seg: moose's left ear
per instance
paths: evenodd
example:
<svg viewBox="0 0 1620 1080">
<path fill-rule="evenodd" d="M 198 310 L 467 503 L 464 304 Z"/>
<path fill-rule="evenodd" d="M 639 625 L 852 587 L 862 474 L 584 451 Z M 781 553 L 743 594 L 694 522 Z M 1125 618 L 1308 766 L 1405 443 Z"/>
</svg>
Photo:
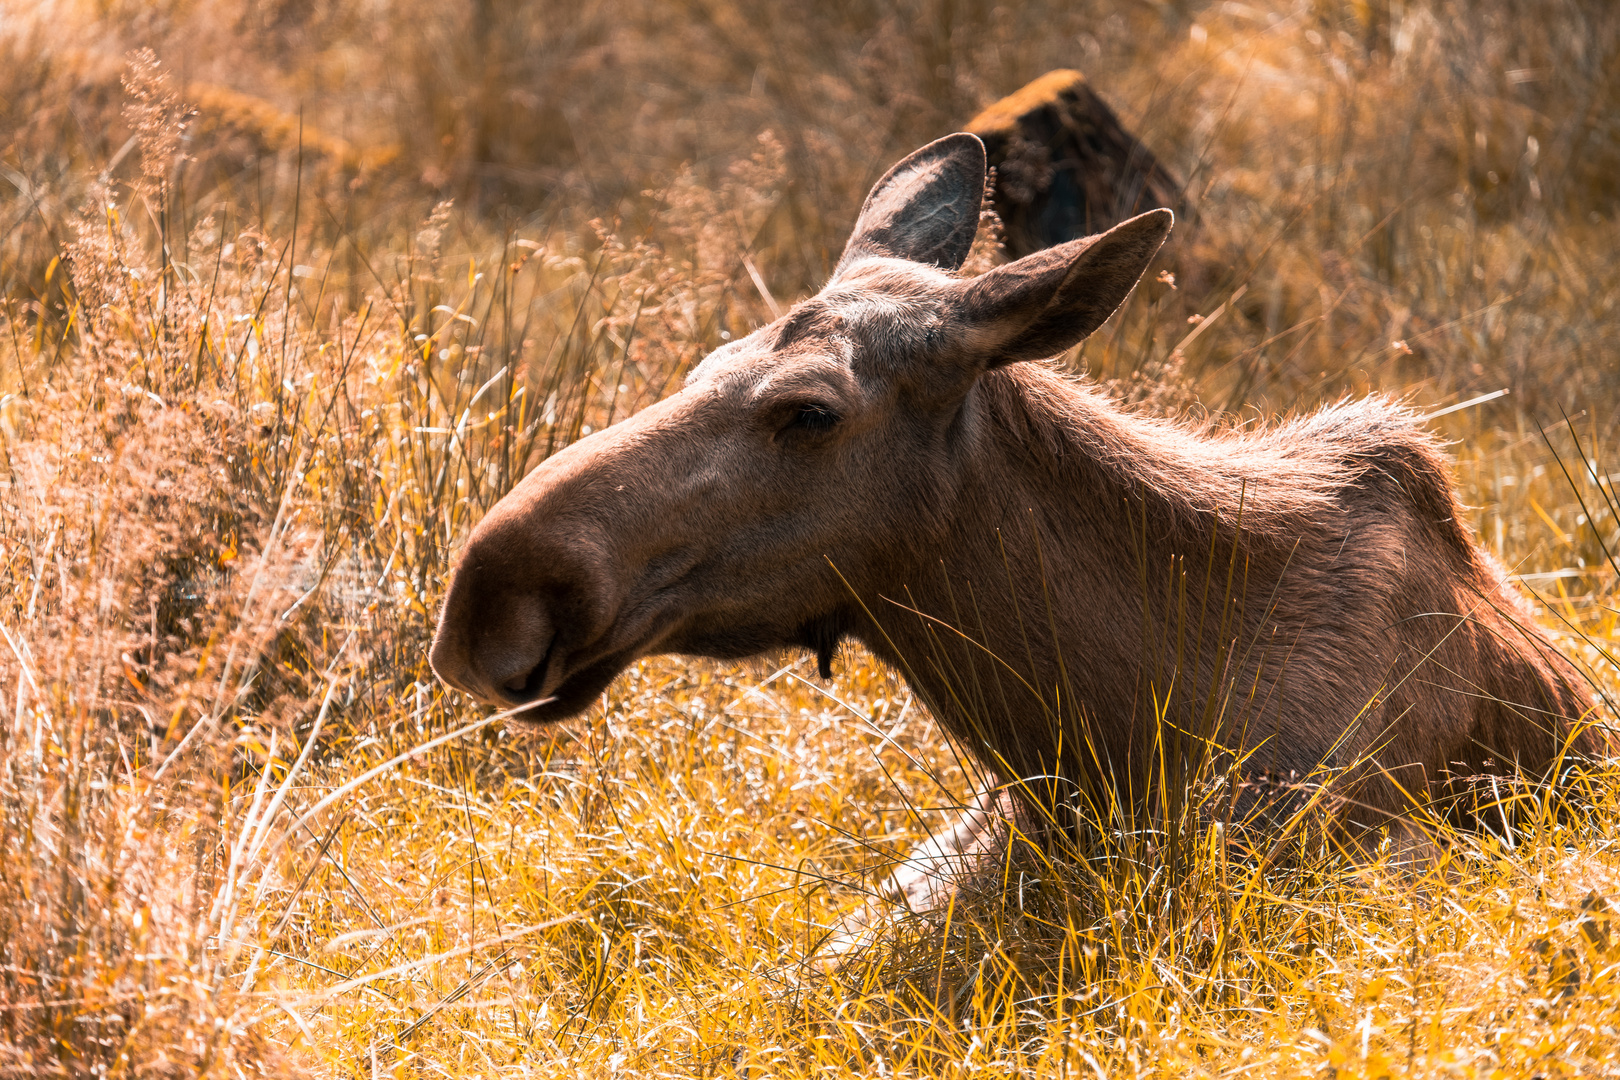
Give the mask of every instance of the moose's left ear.
<svg viewBox="0 0 1620 1080">
<path fill-rule="evenodd" d="M 899 162 L 878 181 L 867 197 L 852 234 L 834 272 L 835 280 L 853 263 L 864 257 L 895 257 L 955 270 L 965 261 L 977 231 L 986 174 L 986 150 L 977 135 L 957 133 L 932 142 Z"/>
<path fill-rule="evenodd" d="M 961 283 L 957 311 L 962 342 L 974 353 L 985 357 L 989 368 L 1016 361 L 1046 359 L 1066 350 L 1096 330 L 1122 304 L 1169 233 L 1175 218 L 1169 209 L 1157 209 L 1128 220 L 1099 235 L 1068 242 L 1040 251 Z"/>
</svg>

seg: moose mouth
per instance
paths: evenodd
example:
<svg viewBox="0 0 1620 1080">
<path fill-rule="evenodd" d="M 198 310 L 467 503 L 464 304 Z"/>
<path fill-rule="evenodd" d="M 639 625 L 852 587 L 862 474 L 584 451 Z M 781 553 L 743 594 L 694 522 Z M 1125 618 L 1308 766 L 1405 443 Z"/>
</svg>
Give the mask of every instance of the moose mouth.
<svg viewBox="0 0 1620 1080">
<path fill-rule="evenodd" d="M 723 660 L 738 660 L 781 648 L 805 648 L 816 654 L 823 677 L 830 677 L 831 656 L 849 630 L 847 617 L 832 615 L 806 622 L 795 633 L 785 636 L 776 628 L 731 626 L 694 632 L 653 623 L 631 639 L 635 643 L 587 656 L 585 662 L 564 675 L 548 694 L 543 689 L 553 676 L 554 665 L 566 670 L 570 661 L 559 656 L 558 639 L 554 638 L 521 689 L 509 687 L 502 697 L 510 719 L 523 726 L 552 724 L 575 717 L 589 709 L 619 674 L 641 657 L 660 651 Z"/>
<path fill-rule="evenodd" d="M 523 690 L 512 694 L 519 702 L 510 705 L 509 719 L 524 725 L 557 723 L 585 712 L 611 682 L 635 659 L 636 651 L 621 652 L 599 659 L 568 675 L 549 694 L 541 695 L 540 690 L 550 666 L 556 642 L 531 675 Z M 523 699 L 532 700 L 533 704 L 526 707 L 521 703 Z"/>
</svg>

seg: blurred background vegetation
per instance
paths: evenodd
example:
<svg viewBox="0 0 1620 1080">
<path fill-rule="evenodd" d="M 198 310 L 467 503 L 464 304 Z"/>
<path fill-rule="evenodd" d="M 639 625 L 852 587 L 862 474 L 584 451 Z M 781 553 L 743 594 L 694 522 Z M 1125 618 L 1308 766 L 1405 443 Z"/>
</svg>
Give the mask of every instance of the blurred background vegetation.
<svg viewBox="0 0 1620 1080">
<path fill-rule="evenodd" d="M 291 235 L 295 216 L 307 248 L 339 257 L 325 281 L 351 305 L 378 281 L 369 260 L 385 253 L 441 200 L 454 200 L 452 245 L 477 250 L 501 235 L 569 233 L 590 248 L 592 218 L 658 240 L 656 195 L 684 177 L 708 189 L 768 131 L 780 145 L 783 182 L 749 247 L 772 292 L 795 297 L 822 281 L 869 183 L 888 161 L 962 124 L 981 107 L 1054 66 L 1082 69 L 1135 133 L 1189 183 L 1209 271 L 1196 281 L 1213 296 L 1248 283 L 1243 313 L 1264 341 L 1320 315 L 1320 330 L 1298 331 L 1236 361 L 1244 369 L 1226 403 L 1293 401 L 1302 390 L 1433 380 L 1439 396 L 1502 382 L 1570 405 L 1604 366 L 1590 358 L 1614 283 L 1600 254 L 1620 191 L 1620 15 L 1600 0 L 1549 0 L 1534 7 L 1489 2 L 1132 3 L 998 4 L 965 0 L 830 4 L 409 2 L 67 3 L 10 4 L 0 108 L 6 202 L 0 291 L 59 325 L 67 298 L 43 279 L 92 183 L 125 181 L 140 169 L 119 81 L 130 49 L 153 48 L 193 114 L 173 165 L 161 227 L 180 260 L 197 219 Z M 1406 340 L 1419 359 L 1386 372 L 1389 341 Z M 1471 312 L 1462 342 L 1437 327 Z M 1573 368 L 1548 355 L 1547 341 L 1568 342 Z"/>
<path fill-rule="evenodd" d="M 980 1068 L 1182 1073 L 1195 1067 L 1419 1074 L 1450 1064 L 1528 1075 L 1555 1062 L 1607 1062 L 1616 1022 L 1604 897 L 1616 895 L 1613 776 L 1542 818 L 1540 841 L 1450 838 L 1459 861 L 1423 880 L 1435 910 L 1414 914 L 1412 880 L 1330 859 L 1281 882 L 1209 845 L 1198 887 L 1222 917 L 1172 925 L 1143 897 L 1098 887 L 1049 954 L 966 918 L 914 946 L 933 994 L 881 974 L 821 982 L 804 963 L 870 872 L 939 825 L 970 780 L 895 678 L 854 654 L 829 696 L 795 680 L 808 666 L 759 671 L 662 660 L 638 666 L 591 717 L 536 745 L 498 735 L 426 747 L 481 715 L 432 679 L 424 650 L 457 546 L 481 513 L 545 454 L 665 394 L 707 349 L 762 322 L 825 280 L 870 183 L 896 159 L 1053 67 L 1077 68 L 1186 187 L 1195 213 L 1115 322 L 1062 362 L 1145 409 L 1239 423 L 1375 390 L 1436 410 L 1511 391 L 1440 416 L 1480 538 L 1516 569 L 1572 652 L 1614 688 L 1616 423 L 1620 423 L 1620 8 L 1604 0 L 1156 0 L 835 2 L 400 0 L 0 0 L 0 875 L 0 1070 L 9 1075 L 517 1071 L 564 1059 L 601 1074 L 665 1064 L 695 1074 L 749 1061 L 785 1073 Z M 351 794 L 345 786 L 401 754 L 413 756 Z M 1211 976 L 1207 933 L 1228 960 Z"/>
</svg>

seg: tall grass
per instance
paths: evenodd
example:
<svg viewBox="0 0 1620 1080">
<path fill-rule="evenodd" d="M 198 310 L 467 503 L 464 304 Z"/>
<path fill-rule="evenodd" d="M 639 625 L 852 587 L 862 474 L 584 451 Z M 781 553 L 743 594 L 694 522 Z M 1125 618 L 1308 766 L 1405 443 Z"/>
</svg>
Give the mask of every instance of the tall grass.
<svg viewBox="0 0 1620 1080">
<path fill-rule="evenodd" d="M 1513 827 L 1467 834 L 1431 821 L 1425 860 L 1404 845 L 1348 853 L 1304 826 L 1240 830 L 1201 808 L 1221 795 L 1219 761 L 1161 786 L 1170 801 L 1135 828 L 1099 792 L 1092 848 L 1018 864 L 1007 881 L 931 914 L 886 913 L 838 965 L 824 961 L 845 920 L 874 902 L 887 867 L 951 816 L 980 784 L 896 675 L 851 651 L 827 686 L 805 658 L 740 668 L 665 659 L 637 664 L 587 717 L 538 740 L 518 740 L 431 678 L 425 648 L 456 546 L 491 503 L 546 454 L 668 393 L 702 353 L 768 317 L 826 274 L 870 179 L 893 159 L 1049 66 L 1078 64 L 1192 188 L 1200 216 L 1164 274 L 1067 362 L 1149 409 L 1249 416 L 1380 389 L 1438 410 L 1511 389 L 1433 420 L 1452 439 L 1473 527 L 1538 596 L 1544 619 L 1611 696 L 1617 685 L 1616 363 L 1616 17 L 1605 4 L 1217 5 L 843 5 L 812 18 L 789 6 L 408 4 L 54 5 L 4 10 L 0 230 L 0 847 L 0 1068 L 11 1074 L 667 1074 L 1276 1073 L 1547 1075 L 1602 1070 L 1615 1047 L 1616 774 L 1599 765 L 1559 792 L 1530 791 Z"/>
</svg>

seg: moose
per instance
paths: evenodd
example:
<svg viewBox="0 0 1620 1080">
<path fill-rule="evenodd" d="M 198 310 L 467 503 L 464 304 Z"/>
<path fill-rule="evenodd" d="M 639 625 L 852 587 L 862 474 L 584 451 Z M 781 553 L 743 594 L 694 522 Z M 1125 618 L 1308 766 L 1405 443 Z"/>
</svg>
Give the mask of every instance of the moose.
<svg viewBox="0 0 1620 1080">
<path fill-rule="evenodd" d="M 826 678 L 840 641 L 853 638 L 902 674 L 945 729 L 1009 788 L 1027 817 L 1059 823 L 1071 790 L 1103 784 L 1136 799 L 1164 774 L 1154 726 L 1192 725 L 1255 778 L 1335 775 L 1342 819 L 1368 826 L 1400 820 L 1419 801 L 1444 797 L 1461 777 L 1550 773 L 1567 755 L 1599 751 L 1589 697 L 1497 560 L 1475 542 L 1463 521 L 1441 445 L 1409 408 L 1377 396 L 1241 429 L 1134 413 L 1048 362 L 1100 328 L 1131 292 L 1172 228 L 1174 212 L 1161 208 L 969 277 L 958 276 L 978 229 L 987 160 L 979 138 L 960 132 L 929 144 L 893 166 L 873 187 L 827 285 L 774 322 L 709 353 L 673 395 L 558 452 L 529 473 L 472 531 L 453 576 L 430 657 L 443 681 L 538 725 L 581 714 L 633 660 L 662 652 L 733 660 L 787 648 L 813 651 Z M 985 802 L 953 833 L 930 842 L 935 856 L 984 843 Z"/>
</svg>

